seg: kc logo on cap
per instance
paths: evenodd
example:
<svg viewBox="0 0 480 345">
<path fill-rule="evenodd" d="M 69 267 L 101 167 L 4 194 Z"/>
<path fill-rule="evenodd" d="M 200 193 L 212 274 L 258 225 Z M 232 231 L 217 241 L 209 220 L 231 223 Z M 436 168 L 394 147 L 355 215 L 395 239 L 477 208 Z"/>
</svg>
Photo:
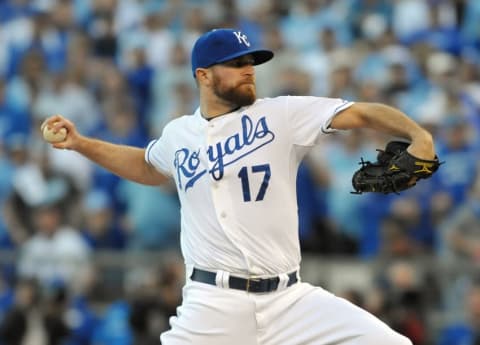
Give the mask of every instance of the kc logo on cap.
<svg viewBox="0 0 480 345">
<path fill-rule="evenodd" d="M 248 39 L 246 35 L 241 33 L 240 31 L 234 31 L 233 33 L 237 38 L 239 43 L 242 44 L 242 43 L 244 44 L 248 47 L 250 47 L 250 42 L 249 44 Z"/>
<path fill-rule="evenodd" d="M 251 54 L 254 60 L 254 65 L 261 64 L 271 59 L 274 55 L 272 51 L 259 48 L 255 48 L 246 35 L 239 30 L 225 28 L 212 30 L 199 37 L 195 43 L 193 48 L 191 57 L 192 71 L 194 77 L 197 68 L 207 68 L 213 65 L 225 62 L 239 57 L 244 55 Z"/>
</svg>

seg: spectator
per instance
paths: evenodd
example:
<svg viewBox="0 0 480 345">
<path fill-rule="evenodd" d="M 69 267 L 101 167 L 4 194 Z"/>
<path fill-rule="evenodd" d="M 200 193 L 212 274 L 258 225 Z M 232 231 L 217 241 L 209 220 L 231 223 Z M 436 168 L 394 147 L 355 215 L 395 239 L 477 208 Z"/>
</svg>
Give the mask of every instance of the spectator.
<svg viewBox="0 0 480 345">
<path fill-rule="evenodd" d="M 91 94 L 80 84 L 73 78 L 75 74 L 62 72 L 60 73 L 50 74 L 50 80 L 46 81 L 41 85 L 41 89 L 33 102 L 32 107 L 33 116 L 35 120 L 36 127 L 45 119 L 46 115 L 52 113 L 54 108 L 73 121 L 78 122 L 80 127 L 87 132 L 91 132 L 99 122 L 98 117 L 99 110 Z"/>
<path fill-rule="evenodd" d="M 168 329 L 169 318 L 175 314 L 176 308 L 181 298 L 180 292 L 184 279 L 184 269 L 182 263 L 178 258 L 168 260 L 161 268 L 150 270 L 134 269 L 127 277 L 127 294 L 129 297 L 131 308 L 129 322 L 134 338 L 134 343 L 144 345 L 153 345 L 158 343 L 158 332 L 164 330 Z"/>
<path fill-rule="evenodd" d="M 5 152 L 10 164 L 7 168 L 6 175 L 9 179 L 10 189 L 4 197 L 3 210 L 4 217 L 3 221 L 8 233 L 8 240 L 12 247 L 16 247 L 25 241 L 31 233 L 31 218 L 30 207 L 38 202 L 45 197 L 45 193 L 47 189 L 45 180 L 40 166 L 32 159 L 31 154 L 28 150 L 28 137 L 21 135 L 13 135 L 8 137 L 5 143 Z"/>
<path fill-rule="evenodd" d="M 180 233 L 180 214 L 179 202 L 175 193 L 171 186 L 161 186 L 153 188 L 122 180 L 119 185 L 118 190 L 118 196 L 125 208 L 125 212 L 126 222 L 129 227 L 129 241 L 128 245 L 130 249 L 139 250 L 148 250 L 171 249 L 178 248 Z M 158 213 L 159 206 L 163 211 Z"/>
<path fill-rule="evenodd" d="M 403 42 L 408 45 L 425 44 L 432 48 L 436 49 L 456 55 L 459 54 L 463 43 L 459 28 L 457 26 L 455 14 L 452 3 L 445 1 L 430 1 L 431 6 L 429 10 L 428 26 L 423 28 L 404 37 Z"/>
<path fill-rule="evenodd" d="M 372 33 L 382 29 L 382 23 L 392 23 L 392 5 L 389 1 L 383 0 L 369 0 L 365 1 L 359 0 L 354 0 L 352 3 L 349 14 L 349 20 L 352 24 L 352 30 L 355 37 L 371 37 Z M 372 25 L 372 18 L 376 18 L 374 20 L 378 25 L 375 29 Z"/>
<path fill-rule="evenodd" d="M 264 97 L 281 94 L 284 86 L 280 81 L 280 77 L 277 71 L 281 71 L 302 64 L 299 61 L 300 54 L 287 48 L 285 40 L 279 27 L 270 24 L 265 30 L 264 39 L 266 47 L 276 52 L 275 59 L 271 60 L 271 64 L 260 65 L 257 69 L 256 77 L 258 81 L 258 85 L 257 90 L 258 94 Z M 315 67 L 311 66 L 315 71 L 322 62 L 316 61 Z"/>
<path fill-rule="evenodd" d="M 428 339 L 425 310 L 426 310 L 422 279 L 422 273 L 414 265 L 404 261 L 397 261 L 387 266 L 384 277 L 385 279 L 385 285 L 384 289 L 386 306 L 386 316 L 392 327 L 409 338 L 415 345 L 424 345 L 428 344 Z"/>
<path fill-rule="evenodd" d="M 51 345 L 63 345 L 70 334 L 70 330 L 65 320 L 65 316 L 67 305 L 67 298 L 68 298 L 66 286 L 61 282 L 51 282 L 48 286 L 44 286 L 42 290 L 43 294 L 42 299 L 42 312 L 43 324 L 47 338 L 46 344 Z"/>
<path fill-rule="evenodd" d="M 6 95 L 6 87 L 5 80 L 0 79 L 0 137 L 4 142 L 9 135 L 20 134 L 29 135 L 31 128 L 31 121 L 29 113 L 18 109 L 13 106 Z"/>
<path fill-rule="evenodd" d="M 22 22 L 18 22 L 22 26 L 11 29 L 17 30 L 22 28 L 24 35 L 11 35 L 18 38 L 9 47 L 9 66 L 8 77 L 15 75 L 18 70 L 18 65 L 26 55 L 35 52 L 42 56 L 45 62 L 46 66 L 50 72 L 61 70 L 65 69 L 67 48 L 67 39 L 64 33 L 60 32 L 59 27 L 54 27 L 55 19 L 61 18 L 52 18 L 52 12 L 38 7 L 33 9 L 31 17 L 28 19 L 24 17 Z"/>
<path fill-rule="evenodd" d="M 126 245 L 126 236 L 120 227 L 117 220 L 113 203 L 110 196 L 105 191 L 99 190 L 92 190 L 88 192 L 83 201 L 83 209 L 84 213 L 82 219 L 84 219 L 84 225 L 82 231 L 82 235 L 85 240 L 93 250 L 122 250 Z"/>
<path fill-rule="evenodd" d="M 474 282 L 465 296 L 464 305 L 464 309 L 466 313 L 465 320 L 462 322 L 454 322 L 446 326 L 442 331 L 439 337 L 438 345 L 477 345 L 480 341 L 480 285 L 478 282 Z"/>
<path fill-rule="evenodd" d="M 114 19 L 112 13 L 99 11 L 94 13 L 92 25 L 90 27 L 92 39 L 93 52 L 95 56 L 101 59 L 112 60 L 117 57 L 118 47 L 117 37 L 114 30 Z"/>
<path fill-rule="evenodd" d="M 25 277 L 38 279 L 42 286 L 48 286 L 54 282 L 59 281 L 65 284 L 69 288 L 82 281 L 90 269 L 91 261 L 89 249 L 77 230 L 66 224 L 62 218 L 62 211 L 56 201 L 47 201 L 38 205 L 33 212 L 33 225 L 36 233 L 22 245 L 20 258 L 18 264 L 20 276 Z"/>
<path fill-rule="evenodd" d="M 328 177 L 322 176 L 321 169 L 317 169 L 311 159 L 306 161 L 300 165 L 297 177 L 297 198 L 298 204 L 299 226 L 300 244 L 303 251 L 326 255 L 331 254 L 353 254 L 356 250 L 356 244 L 354 239 L 344 234 L 339 230 L 337 225 L 330 220 L 327 207 L 327 199 Z"/>
<path fill-rule="evenodd" d="M 147 12 L 144 24 L 144 28 L 148 43 L 146 49 L 146 53 L 148 65 L 152 66 L 157 70 L 162 71 L 166 71 L 170 66 L 169 58 L 175 44 L 175 37 L 172 31 L 168 29 L 169 20 L 166 13 L 155 10 L 156 11 Z"/>
<path fill-rule="evenodd" d="M 386 257 L 412 257 L 418 250 L 408 233 L 408 229 L 406 229 L 402 221 L 391 215 L 385 218 L 381 223 L 380 233 L 381 235 L 381 244 L 380 255 Z"/>
<path fill-rule="evenodd" d="M 409 244 L 409 248 L 405 254 L 413 254 L 420 255 L 432 252 L 435 241 L 435 235 L 429 226 L 427 217 L 423 217 L 423 208 L 418 197 L 413 193 L 409 193 L 411 194 L 403 197 L 396 198 L 392 202 L 389 214 L 403 229 L 404 233 L 407 237 L 406 240 Z"/>
<path fill-rule="evenodd" d="M 325 28 L 330 28 L 335 31 L 335 36 L 341 45 L 347 45 L 351 42 L 352 36 L 351 28 L 348 22 L 343 21 L 347 13 L 347 7 L 346 3 L 341 1 L 319 1 L 305 0 L 294 3 L 289 14 L 281 22 L 282 31 L 288 45 L 291 49 L 298 50 L 307 50 L 315 46 L 317 42 L 317 32 Z"/>
<path fill-rule="evenodd" d="M 136 112 L 138 115 L 141 129 L 144 134 L 148 134 L 147 125 L 147 113 L 152 105 L 152 96 L 151 91 L 154 74 L 154 70 L 147 62 L 144 48 L 139 47 L 130 50 L 127 58 L 131 61 L 125 73 L 130 89 L 130 93 L 132 94 Z"/>
<path fill-rule="evenodd" d="M 46 61 L 42 55 L 35 51 L 28 51 L 21 59 L 19 72 L 10 77 L 6 86 L 6 97 L 15 111 L 30 113 L 30 106 L 40 90 L 43 80 L 45 77 L 44 70 L 46 67 Z"/>
<path fill-rule="evenodd" d="M 117 100 L 114 95 L 110 95 L 106 100 L 104 104 L 104 116 L 105 124 L 93 133 L 97 137 L 117 143 L 136 146 L 145 146 L 147 140 L 140 127 L 135 109 L 130 99 L 119 98 L 121 101 Z M 115 191 L 119 182 L 119 177 L 112 174 L 102 168 L 95 166 L 93 170 L 93 178 L 92 185 L 97 188 L 105 190 L 111 195 L 115 195 Z M 123 93 L 117 97 L 126 97 Z M 114 86 L 115 92 L 119 90 Z M 118 207 L 118 203 L 115 203 L 115 207 Z M 118 75 L 119 79 L 122 76 Z"/>
<path fill-rule="evenodd" d="M 102 318 L 100 319 L 98 327 L 95 328 L 93 336 L 93 344 L 100 345 L 106 345 L 110 344 L 121 345 L 129 345 L 133 344 L 133 337 L 131 329 L 129 326 L 130 308 L 129 304 L 125 301 L 116 301 L 110 305 L 109 305 Z"/>
<path fill-rule="evenodd" d="M 319 31 L 317 35 L 318 44 L 316 46 L 301 54 L 298 54 L 293 61 L 290 61 L 291 64 L 296 63 L 302 69 L 311 76 L 312 86 L 312 95 L 316 95 L 327 94 L 331 88 L 330 81 L 330 75 L 335 65 L 335 60 L 342 48 L 339 44 L 335 35 L 336 33 L 332 28 L 326 27 Z M 276 67 L 270 66 L 270 70 Z M 285 55 L 289 55 L 287 52 Z"/>
<path fill-rule="evenodd" d="M 441 138 L 445 139 L 439 142 L 438 154 L 449 164 L 445 164 L 434 179 L 438 191 L 446 191 L 452 198 L 453 204 L 458 206 L 465 201 L 469 190 L 473 185 L 478 169 L 476 159 L 478 152 L 472 141 L 472 129 L 468 124 L 465 119 L 458 116 L 450 116 L 445 121 L 442 130 L 443 132 Z"/>
<path fill-rule="evenodd" d="M 362 156 L 366 159 L 372 148 L 366 141 L 367 137 L 360 132 L 355 131 L 343 137 L 341 133 L 342 140 L 335 140 L 331 143 L 319 147 L 316 151 L 311 153 L 311 155 L 320 155 L 321 159 L 316 161 L 316 169 L 320 169 L 320 165 L 324 165 L 328 163 L 328 171 L 330 184 L 327 189 L 327 193 L 328 217 L 338 226 L 341 233 L 346 236 L 357 242 L 361 236 L 361 232 L 363 228 L 361 210 L 361 204 L 365 200 L 349 193 L 352 189 L 350 181 L 355 170 L 358 169 L 358 161 Z"/>
<path fill-rule="evenodd" d="M 4 221 L 10 236 L 11 240 L 15 246 L 22 244 L 26 238 L 32 234 L 33 230 L 33 209 L 41 203 L 62 200 L 66 212 L 76 196 L 76 191 L 72 183 L 66 176 L 53 172 L 49 169 L 47 159 L 32 148 L 38 148 L 31 145 L 29 138 L 22 135 L 13 135 L 8 138 L 6 144 L 7 154 L 12 164 L 12 179 L 11 181 L 12 189 L 4 205 Z"/>
<path fill-rule="evenodd" d="M 95 331 L 99 326 L 99 318 L 90 305 L 87 297 L 79 295 L 71 297 L 70 304 L 66 312 L 65 317 L 69 331 L 68 339 L 64 342 L 68 345 L 89 345 L 93 343 L 93 335 Z"/>
<path fill-rule="evenodd" d="M 42 326 L 42 321 L 38 309 L 38 287 L 34 280 L 19 280 L 15 287 L 15 298 L 14 302 L 4 316 L 0 325 L 0 344 L 5 345 L 12 345 L 33 344 L 32 339 L 38 344 L 46 343 L 45 329 Z"/>
<path fill-rule="evenodd" d="M 196 96 L 192 89 L 194 85 L 191 80 L 191 71 L 188 67 L 188 60 L 187 53 L 183 44 L 177 43 L 171 47 L 169 61 L 169 68 L 161 73 L 157 73 L 152 82 L 152 90 L 153 94 L 152 103 L 148 119 L 148 123 L 150 130 L 149 135 L 154 136 L 161 133 L 166 123 L 175 117 L 183 115 L 182 108 L 188 108 L 189 111 L 193 109 Z M 187 99 L 182 98 L 187 92 L 191 94 Z M 178 86 L 184 90 L 179 93 Z"/>
<path fill-rule="evenodd" d="M 439 228 L 443 236 L 442 247 L 439 253 L 441 258 L 447 258 L 450 260 L 458 260 L 477 263 L 480 262 L 480 235 L 478 230 L 480 227 L 480 175 L 477 175 L 475 183 L 466 202 L 457 208 L 454 213 L 443 222 Z"/>
<path fill-rule="evenodd" d="M 329 97 L 355 100 L 357 99 L 356 90 L 357 85 L 354 79 L 353 70 L 355 62 L 347 51 L 343 50 L 335 53 L 332 57 L 332 62 L 328 93 Z"/>
<path fill-rule="evenodd" d="M 429 9 L 427 1 L 410 0 L 394 1 L 392 16 L 392 26 L 396 37 L 402 40 L 422 30 L 425 30 L 429 25 Z"/>
</svg>

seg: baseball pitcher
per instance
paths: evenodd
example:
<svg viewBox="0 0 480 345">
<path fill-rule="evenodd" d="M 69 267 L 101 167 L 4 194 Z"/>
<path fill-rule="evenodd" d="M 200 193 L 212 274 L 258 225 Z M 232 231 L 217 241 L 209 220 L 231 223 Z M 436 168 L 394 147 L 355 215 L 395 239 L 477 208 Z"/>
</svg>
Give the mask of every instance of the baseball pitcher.
<svg viewBox="0 0 480 345">
<path fill-rule="evenodd" d="M 300 254 L 295 183 L 299 162 L 320 137 L 335 131 L 359 128 L 368 128 L 384 132 L 409 142 L 404 149 L 389 156 L 389 163 L 376 174 L 385 179 L 402 173 L 401 186 L 380 191 L 399 191 L 413 186 L 418 179 L 430 176 L 438 168 L 432 136 L 400 111 L 382 104 L 355 103 L 340 99 L 305 96 L 285 96 L 262 99 L 256 99 L 254 66 L 269 61 L 273 56 L 273 52 L 253 47 L 245 33 L 232 29 L 218 29 L 206 33 L 196 41 L 191 55 L 192 71 L 200 94 L 200 105 L 194 114 L 176 118 L 166 125 L 160 138 L 151 141 L 145 149 L 118 145 L 87 137 L 79 133 L 72 122 L 59 115 L 52 116 L 42 124 L 54 130 L 66 129 L 67 135 L 63 141 L 52 143 L 55 148 L 75 150 L 121 177 L 149 185 L 159 185 L 171 177 L 175 181 L 181 203 L 181 248 L 185 261 L 187 277 L 182 304 L 170 321 L 171 329 L 160 336 L 163 345 L 341 345 L 411 345 L 410 341 L 367 312 L 319 287 L 301 281 L 299 274 Z M 354 181 L 358 192 L 375 192 L 361 176 L 368 175 L 363 172 Z M 423 171 L 416 174 L 418 161 Z"/>
</svg>

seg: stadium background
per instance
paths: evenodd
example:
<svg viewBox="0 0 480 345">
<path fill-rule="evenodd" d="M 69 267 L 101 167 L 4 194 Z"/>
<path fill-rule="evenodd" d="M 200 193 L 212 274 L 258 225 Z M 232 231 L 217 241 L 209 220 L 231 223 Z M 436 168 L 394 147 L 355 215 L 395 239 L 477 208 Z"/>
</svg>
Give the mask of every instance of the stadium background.
<svg viewBox="0 0 480 345">
<path fill-rule="evenodd" d="M 179 207 L 173 185 L 154 189 L 121 180 L 72 152 L 53 150 L 40 140 L 38 126 L 47 116 L 59 113 L 75 121 L 81 132 L 113 142 L 141 146 L 160 134 L 165 123 L 175 116 L 192 113 L 198 101 L 189 63 L 190 46 L 201 33 L 214 27 L 235 27 L 276 52 L 275 60 L 257 68 L 258 93 L 260 97 L 280 95 L 318 95 L 392 104 L 410 115 L 435 135 L 439 157 L 447 162 L 433 178 L 400 195 L 350 195 L 350 179 L 360 157 L 374 160 L 374 149 L 383 146 L 387 138 L 365 131 L 331 135 L 306 158 L 298 175 L 300 234 L 303 251 L 303 279 L 323 286 L 365 308 L 411 338 L 415 345 L 480 345 L 480 181 L 478 157 L 480 146 L 480 0 L 303 0 L 299 1 L 207 0 L 9 0 L 0 2 L 0 266 L 0 344 L 141 345 L 156 344 L 180 298 L 184 272 L 178 251 Z"/>
</svg>

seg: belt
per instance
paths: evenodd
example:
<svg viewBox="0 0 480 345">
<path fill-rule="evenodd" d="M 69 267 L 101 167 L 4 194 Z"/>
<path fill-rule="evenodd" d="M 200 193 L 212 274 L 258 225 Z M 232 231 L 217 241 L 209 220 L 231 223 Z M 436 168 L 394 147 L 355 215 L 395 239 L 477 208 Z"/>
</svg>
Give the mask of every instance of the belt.
<svg viewBox="0 0 480 345">
<path fill-rule="evenodd" d="M 234 276 L 230 276 L 228 282 L 230 288 L 256 293 L 270 292 L 277 290 L 280 281 L 280 277 L 264 278 L 243 278 Z M 206 271 L 194 268 L 191 276 L 191 280 L 217 286 L 216 285 L 216 273 L 214 272 Z M 296 271 L 288 274 L 288 280 L 287 287 L 295 284 L 298 280 Z"/>
</svg>

